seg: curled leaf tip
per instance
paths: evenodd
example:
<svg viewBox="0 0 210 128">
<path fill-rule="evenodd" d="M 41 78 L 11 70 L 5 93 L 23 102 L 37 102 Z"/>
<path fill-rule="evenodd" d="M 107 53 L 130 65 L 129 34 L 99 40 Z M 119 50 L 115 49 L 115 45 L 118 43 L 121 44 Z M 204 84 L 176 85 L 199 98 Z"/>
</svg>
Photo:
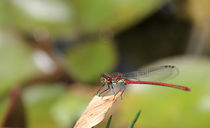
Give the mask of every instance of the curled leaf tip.
<svg viewBox="0 0 210 128">
<path fill-rule="evenodd" d="M 102 121 L 105 117 L 105 115 L 107 112 L 109 108 L 111 108 L 114 103 L 119 97 L 121 94 L 121 92 L 120 91 L 117 95 L 113 95 L 109 96 L 100 97 L 97 95 L 92 99 L 87 107 L 79 119 L 76 123 L 74 127 L 75 128 L 90 128 L 96 125 Z"/>
</svg>

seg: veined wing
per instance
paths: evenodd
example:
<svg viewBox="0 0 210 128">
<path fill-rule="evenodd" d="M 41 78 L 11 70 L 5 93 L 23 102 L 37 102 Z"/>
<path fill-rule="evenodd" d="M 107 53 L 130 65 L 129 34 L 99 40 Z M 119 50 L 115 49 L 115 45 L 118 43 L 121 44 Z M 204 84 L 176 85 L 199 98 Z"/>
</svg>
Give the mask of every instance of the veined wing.
<svg viewBox="0 0 210 128">
<path fill-rule="evenodd" d="M 170 79 L 178 75 L 179 71 L 178 70 L 175 66 L 169 65 L 163 65 L 165 66 L 161 66 L 155 67 L 147 68 L 132 72 L 126 73 L 123 75 L 127 78 L 125 79 L 131 80 L 148 81 L 161 81 Z"/>
</svg>

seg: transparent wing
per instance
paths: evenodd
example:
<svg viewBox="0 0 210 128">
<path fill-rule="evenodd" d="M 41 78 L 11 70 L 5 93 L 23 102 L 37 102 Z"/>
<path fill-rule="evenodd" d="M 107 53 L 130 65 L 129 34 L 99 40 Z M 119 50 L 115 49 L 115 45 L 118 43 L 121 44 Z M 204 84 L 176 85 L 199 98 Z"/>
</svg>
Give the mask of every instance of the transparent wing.
<svg viewBox="0 0 210 128">
<path fill-rule="evenodd" d="M 178 75 L 179 73 L 178 69 L 174 66 L 170 65 L 165 65 L 163 66 L 153 67 L 139 70 L 137 71 L 126 73 L 123 75 L 127 78 L 125 79 L 132 80 L 149 81 L 159 81 L 168 80 Z"/>
</svg>

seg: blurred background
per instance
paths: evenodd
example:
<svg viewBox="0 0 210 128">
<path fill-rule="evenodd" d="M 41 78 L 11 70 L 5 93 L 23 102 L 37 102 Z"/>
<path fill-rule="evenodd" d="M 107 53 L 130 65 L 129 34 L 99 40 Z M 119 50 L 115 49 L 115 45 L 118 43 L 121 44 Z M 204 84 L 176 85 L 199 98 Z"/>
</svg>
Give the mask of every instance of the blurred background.
<svg viewBox="0 0 210 128">
<path fill-rule="evenodd" d="M 210 127 L 210 40 L 210 14 L 210 0 L 105 0 L 103 1 L 97 0 L 7 0 L 0 0 L 0 125 L 5 126 L 36 128 L 71 128 L 89 102 L 96 93 L 100 85 L 99 78 L 100 74 L 106 72 L 126 72 L 133 71 L 146 66 L 166 65 L 168 64 L 177 66 L 180 72 L 177 77 L 167 82 L 187 86 L 191 88 L 192 92 L 187 92 L 175 89 L 153 86 L 132 86 L 127 89 L 123 96 L 123 100 L 119 100 L 110 111 L 107 115 L 106 119 L 95 128 L 105 127 L 109 115 L 113 115 L 111 127 L 115 128 L 126 128 L 132 120 L 139 109 L 143 110 L 135 127 L 148 128 L 184 128 L 188 127 L 195 128 L 201 127 L 206 128 Z"/>
</svg>

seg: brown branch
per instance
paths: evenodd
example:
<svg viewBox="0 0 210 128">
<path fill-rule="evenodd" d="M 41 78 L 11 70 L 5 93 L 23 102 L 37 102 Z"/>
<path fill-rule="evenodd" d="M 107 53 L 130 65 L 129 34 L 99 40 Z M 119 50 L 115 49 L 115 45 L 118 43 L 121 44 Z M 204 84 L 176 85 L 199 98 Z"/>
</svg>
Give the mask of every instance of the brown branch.
<svg viewBox="0 0 210 128">
<path fill-rule="evenodd" d="M 21 96 L 21 90 L 19 88 L 15 88 L 11 91 L 10 102 L 10 103 L 7 109 L 7 111 L 5 115 L 3 116 L 3 120 L 0 125 L 0 127 L 14 127 L 25 128 L 26 126 L 26 120 L 24 108 Z"/>
</svg>

